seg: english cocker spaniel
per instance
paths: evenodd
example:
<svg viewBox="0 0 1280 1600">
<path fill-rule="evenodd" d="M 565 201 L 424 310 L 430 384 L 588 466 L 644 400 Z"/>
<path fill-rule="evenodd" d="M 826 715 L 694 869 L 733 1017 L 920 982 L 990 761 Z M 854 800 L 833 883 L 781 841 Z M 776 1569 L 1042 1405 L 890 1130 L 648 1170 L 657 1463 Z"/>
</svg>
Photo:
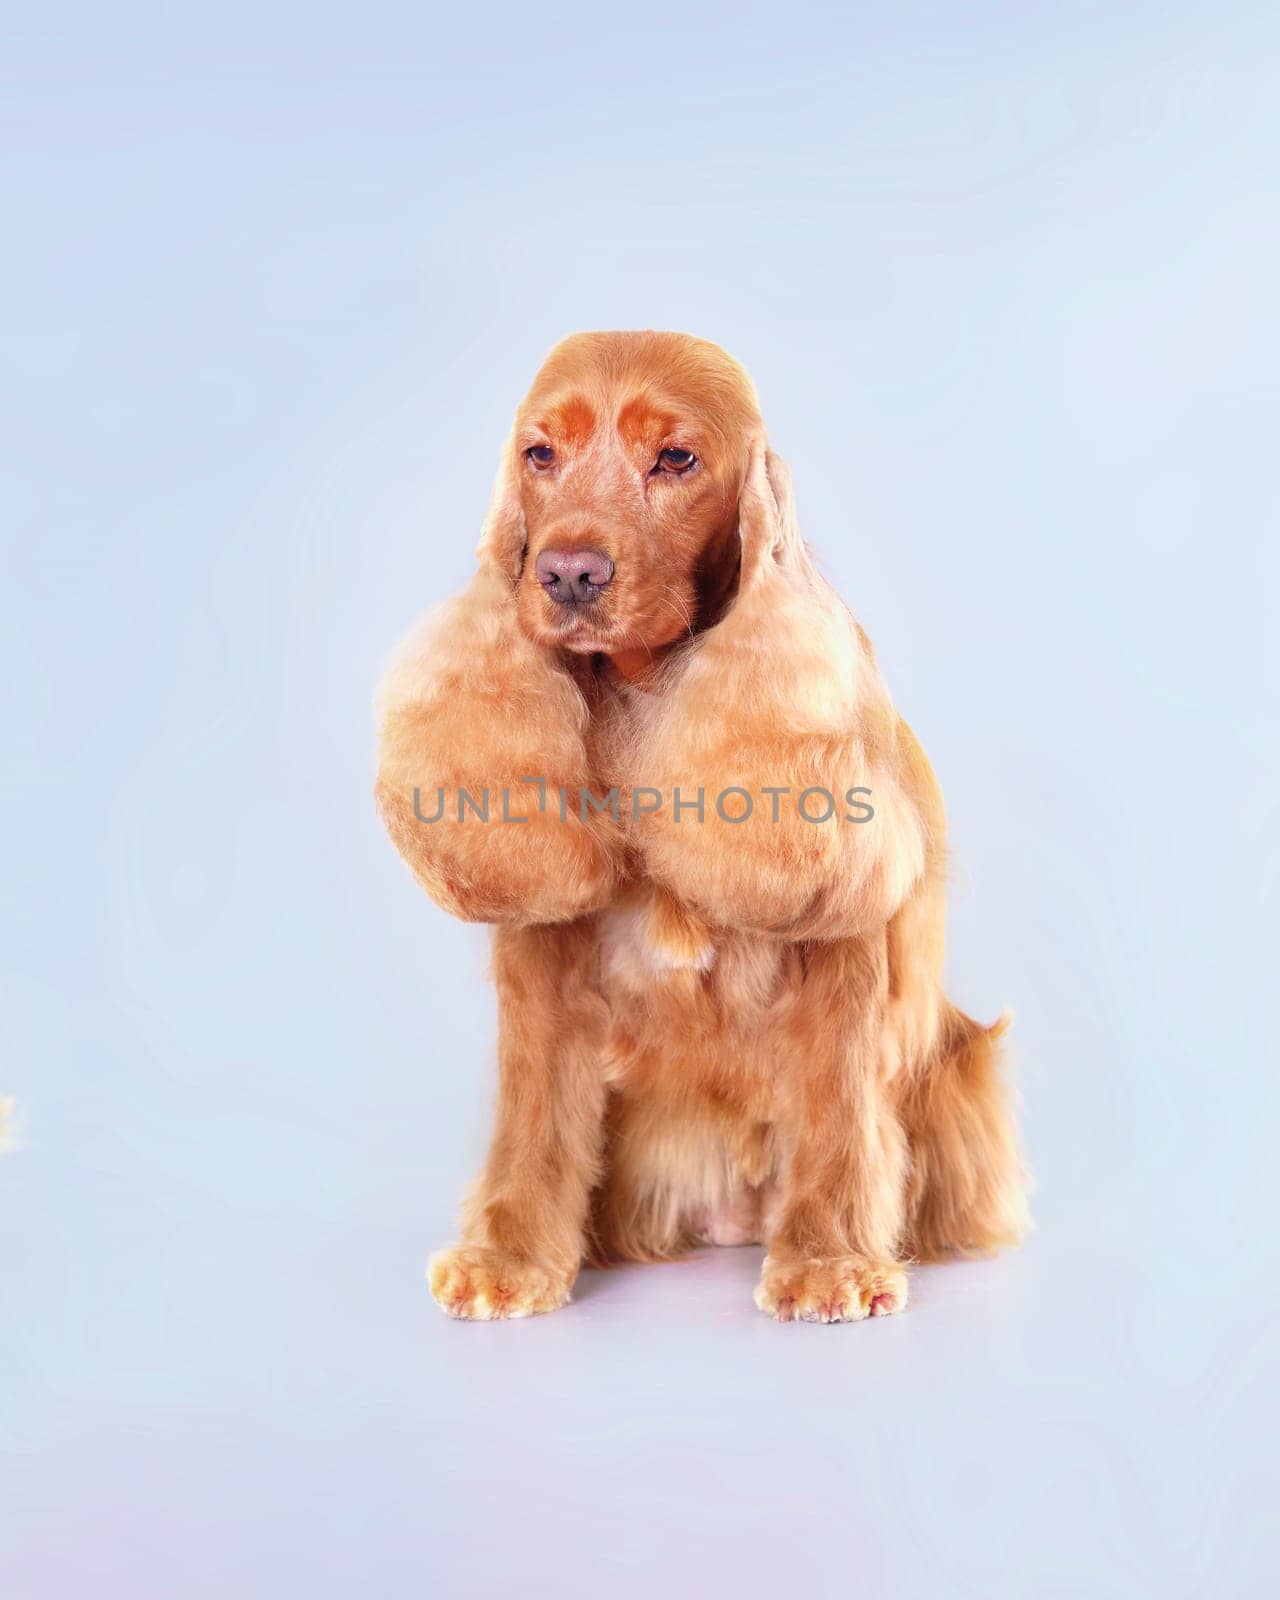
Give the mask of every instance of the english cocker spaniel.
<svg viewBox="0 0 1280 1600">
<path fill-rule="evenodd" d="M 1024 1228 L 1023 1181 L 998 1060 L 1002 1026 L 974 1022 L 942 994 L 945 867 L 943 805 L 929 761 L 888 697 L 867 637 L 813 566 L 797 528 L 786 467 L 768 447 L 752 381 L 719 346 L 681 334 L 629 332 L 577 334 L 552 351 L 517 414 L 485 521 L 473 583 L 404 644 L 380 690 L 377 803 L 395 846 L 437 904 L 461 918 L 491 923 L 500 1020 L 497 1122 L 485 1167 L 465 1208 L 461 1242 L 431 1259 L 430 1290 L 445 1311 L 462 1318 L 511 1318 L 562 1307 L 583 1261 L 665 1260 L 701 1243 L 766 1246 L 756 1305 L 781 1320 L 854 1321 L 904 1307 L 908 1263 L 1010 1244 Z"/>
</svg>

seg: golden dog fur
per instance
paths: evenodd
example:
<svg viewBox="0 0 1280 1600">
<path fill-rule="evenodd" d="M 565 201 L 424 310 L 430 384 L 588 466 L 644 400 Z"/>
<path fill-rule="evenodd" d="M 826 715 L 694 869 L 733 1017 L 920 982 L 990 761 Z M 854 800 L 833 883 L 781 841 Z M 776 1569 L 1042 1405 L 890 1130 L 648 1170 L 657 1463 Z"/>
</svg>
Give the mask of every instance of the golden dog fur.
<svg viewBox="0 0 1280 1600">
<path fill-rule="evenodd" d="M 472 1319 L 525 1315 L 562 1306 L 583 1260 L 665 1260 L 701 1242 L 766 1245 L 756 1304 L 783 1320 L 849 1321 L 903 1307 L 907 1263 L 1012 1243 L 1024 1227 L 1023 1183 L 998 1060 L 1002 1025 L 980 1026 L 943 996 L 944 810 L 929 762 L 889 699 L 866 636 L 813 567 L 797 530 L 786 468 L 768 448 L 751 380 L 719 347 L 678 334 L 614 333 L 573 336 L 552 352 L 522 406 L 501 463 L 471 586 L 404 645 L 381 688 L 378 805 L 395 845 L 434 900 L 458 916 L 492 923 L 500 1018 L 498 1118 L 487 1163 L 466 1208 L 461 1244 L 432 1258 L 431 1291 L 447 1312 Z M 587 546 L 611 556 L 615 577 L 589 606 L 557 606 L 533 575 L 540 551 Z M 793 798 L 806 790 L 844 796 L 869 789 L 873 819 L 807 821 Z M 506 790 L 518 825 L 453 809 L 453 793 Z M 438 821 L 424 822 L 418 794 L 449 796 Z M 619 792 L 617 816 L 577 797 Z M 631 803 L 642 787 L 666 798 L 657 810 Z"/>
</svg>

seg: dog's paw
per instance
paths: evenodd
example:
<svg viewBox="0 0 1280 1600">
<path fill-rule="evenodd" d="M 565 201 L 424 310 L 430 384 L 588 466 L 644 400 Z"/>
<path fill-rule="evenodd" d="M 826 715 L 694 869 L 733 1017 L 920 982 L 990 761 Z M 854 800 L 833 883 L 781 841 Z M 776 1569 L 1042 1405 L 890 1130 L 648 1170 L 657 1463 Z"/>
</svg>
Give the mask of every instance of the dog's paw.
<svg viewBox="0 0 1280 1600">
<path fill-rule="evenodd" d="M 437 1304 L 452 1317 L 473 1320 L 492 1320 L 524 1317 L 558 1309 L 570 1299 L 570 1283 L 563 1275 L 527 1262 L 519 1261 L 484 1247 L 453 1246 L 432 1256 L 428 1271 L 429 1288 Z"/>
<path fill-rule="evenodd" d="M 755 1295 L 756 1305 L 780 1321 L 848 1322 L 889 1314 L 904 1309 L 907 1299 L 907 1275 L 904 1268 L 896 1263 L 852 1257 L 818 1260 L 780 1261 L 768 1256 Z"/>
</svg>

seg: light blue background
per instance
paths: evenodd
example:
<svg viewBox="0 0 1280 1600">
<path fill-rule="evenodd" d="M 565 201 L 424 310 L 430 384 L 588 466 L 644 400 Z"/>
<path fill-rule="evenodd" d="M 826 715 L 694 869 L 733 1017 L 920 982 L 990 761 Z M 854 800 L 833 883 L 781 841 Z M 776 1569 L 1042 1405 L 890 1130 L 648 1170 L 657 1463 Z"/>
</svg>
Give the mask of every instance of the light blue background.
<svg viewBox="0 0 1280 1600">
<path fill-rule="evenodd" d="M 0 1593 L 8 1600 L 73 1597 L 762 1594 L 1123 1597 L 1275 1594 L 1277 1579 L 1276 580 L 1277 19 L 1266 4 L 1081 4 L 513 8 L 9 5 L 4 10 L 3 494 L 6 898 L 0 1088 L 18 1099 L 20 1146 L 0 1163 Z M 483 1147 L 494 1035 L 482 932 L 451 923 L 412 886 L 372 814 L 369 698 L 381 655 L 419 612 L 463 583 L 508 416 L 548 346 L 572 329 L 675 326 L 721 341 L 754 372 L 812 544 L 875 640 L 891 687 L 937 763 L 953 816 L 952 992 L 983 1017 L 1011 1002 L 1040 1232 L 1014 1256 L 918 1273 L 908 1316 L 854 1328 L 775 1327 L 750 1306 L 756 1251 L 586 1278 L 573 1308 L 530 1324 L 454 1326 L 431 1306 L 421 1276 Z"/>
</svg>

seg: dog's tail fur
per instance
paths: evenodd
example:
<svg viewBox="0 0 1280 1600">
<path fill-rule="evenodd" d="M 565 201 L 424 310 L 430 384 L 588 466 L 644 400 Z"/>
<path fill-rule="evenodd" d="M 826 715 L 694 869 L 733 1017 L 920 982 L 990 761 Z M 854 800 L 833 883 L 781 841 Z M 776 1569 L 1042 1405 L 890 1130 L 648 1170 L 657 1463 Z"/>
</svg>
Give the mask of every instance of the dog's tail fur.
<svg viewBox="0 0 1280 1600">
<path fill-rule="evenodd" d="M 917 1260 L 935 1260 L 955 1253 L 984 1255 L 1017 1242 L 1029 1225 L 1025 1196 L 1026 1184 L 1001 1065 L 1001 1041 L 1013 1018 L 1007 1012 L 991 1027 L 978 1023 L 949 1002 L 944 1002 L 935 1056 L 924 1070 L 913 1076 L 900 1110 L 910 1141 L 911 1163 L 908 1196 L 908 1253 Z"/>
</svg>

